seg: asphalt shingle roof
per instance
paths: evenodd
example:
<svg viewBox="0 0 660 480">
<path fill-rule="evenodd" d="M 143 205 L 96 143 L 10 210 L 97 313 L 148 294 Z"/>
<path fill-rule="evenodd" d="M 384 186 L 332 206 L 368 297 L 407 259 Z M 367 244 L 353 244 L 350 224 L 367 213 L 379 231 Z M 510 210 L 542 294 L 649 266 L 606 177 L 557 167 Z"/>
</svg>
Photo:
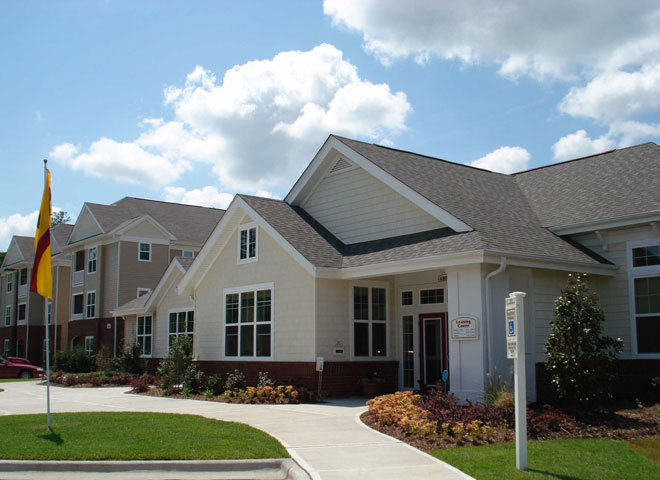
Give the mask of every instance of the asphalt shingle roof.
<svg viewBox="0 0 660 480">
<path fill-rule="evenodd" d="M 111 231 L 127 221 L 148 214 L 152 217 L 177 238 L 179 242 L 201 245 L 205 242 L 226 210 L 129 197 L 126 197 L 110 205 L 91 203 L 86 203 L 106 233 Z"/>
</svg>

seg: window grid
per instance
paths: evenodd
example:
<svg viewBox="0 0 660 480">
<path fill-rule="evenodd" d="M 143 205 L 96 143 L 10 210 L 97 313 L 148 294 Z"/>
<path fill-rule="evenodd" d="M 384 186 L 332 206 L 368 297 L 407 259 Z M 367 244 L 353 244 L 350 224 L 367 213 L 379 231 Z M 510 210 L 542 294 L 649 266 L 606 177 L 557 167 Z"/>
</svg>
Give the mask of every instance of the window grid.
<svg viewBox="0 0 660 480">
<path fill-rule="evenodd" d="M 86 318 L 95 318 L 95 309 L 96 297 L 95 292 L 88 292 L 86 296 Z"/>
<path fill-rule="evenodd" d="M 87 336 L 85 337 L 85 341 L 84 348 L 86 353 L 90 355 L 93 355 L 94 349 L 94 337 L 92 336 Z"/>
<path fill-rule="evenodd" d="M 411 291 L 405 291 L 401 292 L 401 305 L 404 306 L 408 306 L 413 305 L 413 292 Z"/>
<path fill-rule="evenodd" d="M 6 292 L 8 293 L 12 292 L 13 288 L 13 273 L 9 273 L 9 274 L 7 277 L 7 283 Z"/>
<path fill-rule="evenodd" d="M 424 290 L 420 290 L 420 304 L 424 305 L 425 304 L 437 304 L 444 303 L 444 289 L 428 289 Z"/>
<path fill-rule="evenodd" d="M 383 357 L 387 355 L 387 289 L 382 287 L 353 286 L 353 340 L 354 346 L 353 353 L 355 357 Z"/>
<path fill-rule="evenodd" d="M 168 346 L 171 344 L 175 337 L 182 335 L 188 335 L 192 340 L 194 332 L 194 310 L 186 310 L 184 311 L 169 312 L 169 335 Z"/>
<path fill-rule="evenodd" d="M 147 243 L 139 243 L 138 259 L 141 261 L 150 261 L 151 259 L 151 244 Z"/>
<path fill-rule="evenodd" d="M 660 246 L 656 245 L 652 246 L 638 247 L 632 249 L 633 263 L 633 267 L 639 267 L 660 265 Z"/>
<path fill-rule="evenodd" d="M 95 273 L 97 269 L 97 247 L 93 247 L 88 250 L 88 259 L 87 266 L 88 264 L 87 273 Z"/>
<path fill-rule="evenodd" d="M 6 356 L 9 356 L 10 354 L 11 340 L 9 339 L 5 339 L 4 342 L 3 354 Z"/>
<path fill-rule="evenodd" d="M 7 305 L 5 308 L 5 326 L 10 326 L 11 324 L 11 305 Z"/>
<path fill-rule="evenodd" d="M 152 316 L 137 316 L 136 335 L 136 342 L 141 348 L 141 355 L 146 356 L 151 356 L 152 352 Z"/>
<path fill-rule="evenodd" d="M 257 228 L 254 226 L 241 229 L 239 233 L 239 261 L 245 261 L 257 258 Z"/>
<path fill-rule="evenodd" d="M 660 354 L 660 247 L 651 240 L 649 244 L 636 246 L 630 250 L 632 267 L 630 271 L 631 279 L 631 307 L 633 327 L 636 333 L 635 344 L 637 354 Z"/>
<path fill-rule="evenodd" d="M 225 357 L 233 357 L 254 358 L 271 356 L 272 320 L 272 289 L 261 289 L 225 294 Z"/>
</svg>

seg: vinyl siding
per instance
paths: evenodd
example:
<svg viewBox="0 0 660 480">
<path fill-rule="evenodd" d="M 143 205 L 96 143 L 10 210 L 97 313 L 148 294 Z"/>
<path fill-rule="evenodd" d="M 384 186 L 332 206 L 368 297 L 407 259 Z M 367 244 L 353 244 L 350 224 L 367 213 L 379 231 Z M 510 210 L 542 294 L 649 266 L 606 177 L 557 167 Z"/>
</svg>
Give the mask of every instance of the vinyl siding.
<svg viewBox="0 0 660 480">
<path fill-rule="evenodd" d="M 102 233 L 96 222 L 89 213 L 85 207 L 76 222 L 76 226 L 72 234 L 74 235 L 69 240 L 70 244 Z"/>
<path fill-rule="evenodd" d="M 111 317 L 109 311 L 117 307 L 117 258 L 119 246 L 119 242 L 103 245 L 100 251 L 100 262 L 97 263 L 101 265 L 100 271 L 96 274 L 101 274 L 103 290 L 97 290 L 97 296 L 101 303 L 98 317 L 103 318 Z"/>
<path fill-rule="evenodd" d="M 169 335 L 169 311 L 176 309 L 194 309 L 194 304 L 191 298 L 187 296 L 179 296 L 176 290 L 176 286 L 183 276 L 177 269 L 177 273 L 173 274 L 168 281 L 162 297 L 156 306 L 156 311 L 153 317 L 152 357 L 164 358 L 168 355 Z M 197 319 L 195 319 L 195 330 L 193 338 L 196 344 L 197 328 Z M 132 333 L 135 340 L 135 329 Z M 193 354 L 197 356 L 197 350 Z M 136 325 L 133 325 L 134 330 Z"/>
<path fill-rule="evenodd" d="M 118 305 L 122 305 L 137 297 L 137 287 L 154 289 L 168 265 L 169 255 L 169 246 L 165 245 L 151 244 L 151 261 L 147 262 L 138 260 L 138 243 L 127 241 L 121 241 L 120 256 L 119 299 Z"/>
<path fill-rule="evenodd" d="M 345 243 L 350 244 L 365 241 L 425 231 L 446 226 L 362 169 L 359 168 L 327 176 L 322 180 L 309 199 L 304 203 L 303 208 L 318 221 Z"/>
</svg>

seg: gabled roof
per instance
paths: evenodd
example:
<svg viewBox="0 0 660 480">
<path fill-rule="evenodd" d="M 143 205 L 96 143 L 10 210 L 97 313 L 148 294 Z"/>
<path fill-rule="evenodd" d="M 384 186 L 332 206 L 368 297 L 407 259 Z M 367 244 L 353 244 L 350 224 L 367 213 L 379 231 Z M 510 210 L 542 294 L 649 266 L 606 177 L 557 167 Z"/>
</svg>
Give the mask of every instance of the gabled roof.
<svg viewBox="0 0 660 480">
<path fill-rule="evenodd" d="M 3 261 L 2 268 L 6 268 L 15 265 L 25 263 L 33 263 L 35 254 L 34 249 L 34 237 L 14 235 L 7 251 L 7 255 Z M 19 257 L 12 261 L 8 254 L 12 251 L 12 246 L 18 250 Z"/>
<path fill-rule="evenodd" d="M 546 166 L 515 174 L 514 178 L 534 210 L 541 225 L 545 227 L 555 227 L 585 223 L 651 212 L 660 212 L 660 147 L 653 142 L 639 145 Z"/>
<path fill-rule="evenodd" d="M 65 245 L 75 225 L 67 224 L 60 224 L 51 228 L 51 254 L 55 255 L 61 252 L 61 247 Z"/>
<path fill-rule="evenodd" d="M 132 220 L 148 215 L 176 238 L 178 242 L 199 245 L 204 243 L 223 214 L 225 210 L 219 209 L 129 197 L 126 197 L 110 205 L 91 203 L 85 204 L 102 229 L 104 233 L 108 233 Z"/>
</svg>

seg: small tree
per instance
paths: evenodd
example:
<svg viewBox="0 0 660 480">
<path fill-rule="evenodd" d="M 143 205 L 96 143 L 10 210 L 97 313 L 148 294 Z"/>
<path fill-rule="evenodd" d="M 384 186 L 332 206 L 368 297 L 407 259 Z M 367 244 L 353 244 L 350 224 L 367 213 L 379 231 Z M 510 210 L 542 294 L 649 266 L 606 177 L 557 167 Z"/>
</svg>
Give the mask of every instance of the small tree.
<svg viewBox="0 0 660 480">
<path fill-rule="evenodd" d="M 169 394 L 173 393 L 184 381 L 187 371 L 192 365 L 192 356 L 193 346 L 192 339 L 186 335 L 175 336 L 170 346 L 168 357 L 161 361 L 158 368 L 158 373 L 161 378 L 161 384 L 164 391 Z"/>
<path fill-rule="evenodd" d="M 65 224 L 71 222 L 72 218 L 71 217 L 66 211 L 60 211 L 62 210 L 54 212 L 51 216 L 51 226 L 55 226 L 61 224 Z"/>
<path fill-rule="evenodd" d="M 586 282 L 586 274 L 569 275 L 568 282 L 555 302 L 555 320 L 551 322 L 552 332 L 546 343 L 546 368 L 549 373 L 552 386 L 560 399 L 572 402 L 592 402 L 610 398 L 616 377 L 615 361 L 622 348 L 622 340 L 602 335 L 602 324 L 605 316 L 598 306 L 598 298 L 596 294 L 588 292 L 588 286 Z"/>
</svg>

